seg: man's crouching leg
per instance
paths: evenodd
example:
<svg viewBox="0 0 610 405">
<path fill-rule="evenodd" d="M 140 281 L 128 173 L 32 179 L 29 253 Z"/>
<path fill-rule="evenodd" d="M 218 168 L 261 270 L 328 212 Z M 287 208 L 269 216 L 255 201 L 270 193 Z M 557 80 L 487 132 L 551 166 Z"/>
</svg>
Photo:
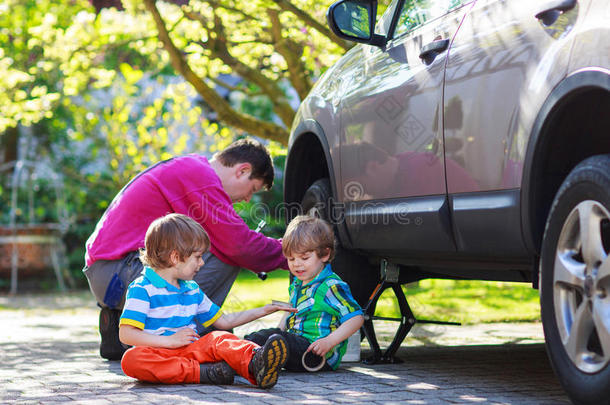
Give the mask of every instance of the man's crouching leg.
<svg viewBox="0 0 610 405">
<path fill-rule="evenodd" d="M 87 278 L 91 290 L 101 308 L 99 319 L 99 330 L 101 338 L 100 349 L 101 357 L 111 360 L 120 360 L 127 347 L 120 342 L 118 332 L 120 315 L 124 304 L 126 288 L 131 282 L 141 274 L 143 267 L 140 261 L 138 252 L 130 252 L 125 258 L 118 260 L 99 260 L 83 270 Z"/>
</svg>

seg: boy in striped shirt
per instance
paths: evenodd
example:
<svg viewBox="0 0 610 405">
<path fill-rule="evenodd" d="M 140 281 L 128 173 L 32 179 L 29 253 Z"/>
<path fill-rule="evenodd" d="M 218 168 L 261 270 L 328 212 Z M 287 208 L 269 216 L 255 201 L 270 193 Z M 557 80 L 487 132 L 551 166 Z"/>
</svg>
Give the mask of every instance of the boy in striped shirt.
<svg viewBox="0 0 610 405">
<path fill-rule="evenodd" d="M 287 344 L 281 336 L 272 336 L 263 346 L 241 339 L 226 331 L 215 331 L 200 337 L 196 332 L 196 322 L 224 330 L 231 329 L 279 310 L 294 311 L 271 304 L 259 308 L 223 315 L 220 308 L 209 299 L 192 279 L 203 263 L 202 255 L 209 248 L 210 242 L 206 232 L 199 224 L 189 217 L 179 214 L 169 214 L 154 221 L 149 227 L 145 237 L 145 250 L 141 252 L 141 259 L 145 266 L 142 276 L 132 282 L 128 289 L 125 306 L 119 323 L 119 338 L 124 344 L 133 346 L 122 357 L 121 366 L 125 374 L 143 381 L 173 384 L 192 383 L 231 384 L 236 373 L 262 388 L 270 388 L 277 382 L 278 374 L 287 359 Z"/>
<path fill-rule="evenodd" d="M 285 369 L 293 371 L 305 371 L 304 353 L 312 352 L 327 359 L 323 370 L 336 370 L 347 348 L 347 339 L 361 327 L 364 321 L 362 309 L 352 296 L 348 285 L 333 272 L 329 263 L 333 259 L 335 240 L 333 231 L 328 223 L 321 219 L 307 216 L 297 216 L 290 223 L 282 240 L 282 250 L 288 261 L 289 268 L 294 280 L 289 289 L 291 306 L 297 309 L 296 313 L 286 314 L 280 323 L 279 328 L 266 329 L 246 335 L 244 338 L 262 345 L 279 334 L 286 339 L 289 354 Z"/>
</svg>

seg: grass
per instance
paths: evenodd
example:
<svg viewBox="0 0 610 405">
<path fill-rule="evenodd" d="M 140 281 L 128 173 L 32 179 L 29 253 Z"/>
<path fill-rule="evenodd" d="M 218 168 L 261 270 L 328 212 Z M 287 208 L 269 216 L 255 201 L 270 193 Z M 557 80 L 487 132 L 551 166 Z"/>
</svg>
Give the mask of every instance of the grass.
<svg viewBox="0 0 610 405">
<path fill-rule="evenodd" d="M 422 319 L 458 322 L 465 324 L 500 322 L 536 321 L 540 320 L 538 291 L 531 288 L 530 284 L 524 283 L 430 279 L 403 286 L 403 290 L 416 317 Z M 287 271 L 278 270 L 268 274 L 267 280 L 261 281 L 252 272 L 242 271 L 232 289 L 226 304 L 234 306 L 230 311 L 265 305 L 273 299 L 288 301 L 288 291 L 289 277 Z M 389 289 L 380 298 L 375 315 L 393 317 L 399 315 L 398 304 Z"/>
<path fill-rule="evenodd" d="M 448 321 L 470 324 L 496 322 L 512 322 L 535 321 L 540 320 L 538 292 L 525 283 L 444 280 L 432 279 L 401 286 L 417 319 Z M 289 275 L 287 271 L 277 270 L 268 274 L 267 280 L 262 281 L 251 271 L 242 271 L 232 288 L 223 308 L 227 312 L 239 311 L 267 304 L 274 300 L 288 301 Z M 28 308 L 40 310 L 40 306 L 60 310 L 79 308 L 96 309 L 95 302 L 89 290 L 60 295 L 53 293 L 43 300 L 35 299 L 22 292 L 14 298 L 0 293 L 0 310 L 13 310 L 19 308 Z M 399 317 L 399 309 L 392 292 L 388 289 L 382 296 L 377 306 L 376 316 Z"/>
<path fill-rule="evenodd" d="M 270 300 L 278 300 L 287 302 L 289 299 L 288 291 L 289 281 L 289 272 L 282 270 L 278 270 L 268 273 L 268 278 L 264 281 L 260 280 L 254 273 L 246 270 L 242 270 L 232 288 L 222 309 L 227 312 L 239 311 L 265 305 L 272 302 Z"/>
</svg>

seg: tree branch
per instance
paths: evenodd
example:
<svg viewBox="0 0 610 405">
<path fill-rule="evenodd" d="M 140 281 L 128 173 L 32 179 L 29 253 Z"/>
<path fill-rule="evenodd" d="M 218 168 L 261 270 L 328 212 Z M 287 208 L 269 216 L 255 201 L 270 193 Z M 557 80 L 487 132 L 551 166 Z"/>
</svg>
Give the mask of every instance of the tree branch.
<svg viewBox="0 0 610 405">
<path fill-rule="evenodd" d="M 219 2 L 212 0 L 207 0 L 207 3 L 214 7 L 215 8 L 222 8 L 228 11 L 230 11 L 234 12 L 243 16 L 247 19 L 253 21 L 259 21 L 259 18 L 258 18 L 247 13 L 242 10 L 238 9 L 237 8 L 224 5 Z"/>
<path fill-rule="evenodd" d="M 290 12 L 297 16 L 300 19 L 307 25 L 315 29 L 319 32 L 344 49 L 348 50 L 354 45 L 336 36 L 326 25 L 320 23 L 310 15 L 293 4 L 288 0 L 275 0 L 278 5 L 282 10 Z"/>
<path fill-rule="evenodd" d="M 190 83 L 209 105 L 218 115 L 219 120 L 228 125 L 245 131 L 251 134 L 264 138 L 279 142 L 286 146 L 288 138 L 288 131 L 284 128 L 272 123 L 260 120 L 248 115 L 240 113 L 232 108 L 226 100 L 225 100 L 202 80 L 190 67 L 186 61 L 183 55 L 173 42 L 170 37 L 164 22 L 156 6 L 155 0 L 144 0 L 145 7 L 151 14 L 158 31 L 159 39 L 168 53 L 173 67 L 181 75 Z"/>
<path fill-rule="evenodd" d="M 274 43 L 273 41 L 261 39 L 257 38 L 257 39 L 248 40 L 240 41 L 227 41 L 228 44 L 234 46 L 244 45 L 249 44 L 258 44 L 273 45 Z"/>
<path fill-rule="evenodd" d="M 209 76 L 206 78 L 215 84 L 224 88 L 231 91 L 234 91 L 243 93 L 251 97 L 263 95 L 265 94 L 261 92 L 252 92 L 247 89 L 242 87 L 234 86 L 228 84 L 220 79 Z"/>
<path fill-rule="evenodd" d="M 267 10 L 272 26 L 271 32 L 275 44 L 275 48 L 278 52 L 285 60 L 287 64 L 289 78 L 292 85 L 298 93 L 301 100 L 304 100 L 311 88 L 312 84 L 305 67 L 302 62 L 301 58 L 304 50 L 304 46 L 288 38 L 282 37 L 282 27 L 279 16 L 280 11 L 276 9 L 269 9 Z"/>
<path fill-rule="evenodd" d="M 267 77 L 259 70 L 252 68 L 231 55 L 227 46 L 227 42 L 225 28 L 220 17 L 215 12 L 214 17 L 214 29 L 209 31 L 214 32 L 214 36 L 208 34 L 207 48 L 211 53 L 212 57 L 219 59 L 241 77 L 247 81 L 256 85 L 269 97 L 273 104 L 273 110 L 282 121 L 286 127 L 290 127 L 294 118 L 295 112 L 289 103 L 284 92 L 275 81 Z M 195 16 L 191 17 L 201 20 Z M 202 27 L 207 29 L 207 25 Z M 189 10 L 185 12 L 191 13 Z"/>
</svg>

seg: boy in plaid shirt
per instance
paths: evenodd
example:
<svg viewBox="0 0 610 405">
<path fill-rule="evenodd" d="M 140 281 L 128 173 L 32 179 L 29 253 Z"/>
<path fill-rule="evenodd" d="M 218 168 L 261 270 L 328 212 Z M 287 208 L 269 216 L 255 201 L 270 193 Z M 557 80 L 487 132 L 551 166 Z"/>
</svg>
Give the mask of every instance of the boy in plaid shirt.
<svg viewBox="0 0 610 405">
<path fill-rule="evenodd" d="M 347 339 L 361 327 L 364 321 L 362 309 L 352 296 L 348 285 L 333 272 L 329 263 L 334 254 L 334 234 L 329 224 L 318 218 L 306 216 L 297 216 L 290 223 L 282 240 L 282 250 L 288 261 L 289 268 L 294 280 L 289 289 L 291 306 L 297 308 L 297 312 L 285 315 L 278 328 L 265 329 L 245 336 L 246 339 L 262 345 L 272 336 L 278 334 L 284 337 L 288 345 L 288 359 L 284 368 L 293 371 L 304 371 L 302 356 L 310 351 L 326 359 L 326 364 L 323 369 L 336 370 L 347 348 Z"/>
</svg>

